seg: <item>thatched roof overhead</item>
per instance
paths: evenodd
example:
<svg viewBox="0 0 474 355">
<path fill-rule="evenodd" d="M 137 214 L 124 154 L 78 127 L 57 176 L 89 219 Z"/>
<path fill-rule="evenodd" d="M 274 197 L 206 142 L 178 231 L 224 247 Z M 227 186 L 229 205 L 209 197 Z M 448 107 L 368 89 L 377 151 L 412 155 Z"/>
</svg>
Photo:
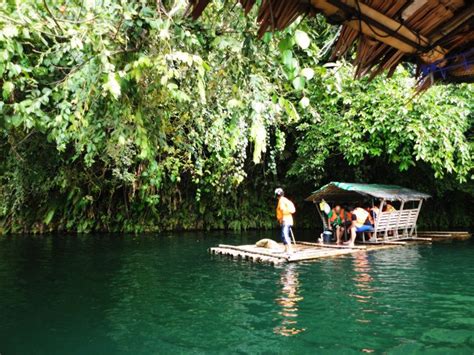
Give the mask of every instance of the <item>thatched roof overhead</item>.
<svg viewBox="0 0 474 355">
<path fill-rule="evenodd" d="M 260 28 L 258 35 L 262 36 L 265 32 L 284 29 L 301 15 L 313 16 L 318 13 L 323 14 L 331 24 L 342 24 L 342 29 L 333 49 L 333 60 L 345 55 L 353 45 L 357 45 L 356 68 L 356 76 L 370 75 L 372 77 L 386 70 L 391 75 L 399 63 L 405 61 L 416 62 L 420 79 L 419 89 L 425 89 L 435 81 L 474 82 L 474 1 L 470 0 L 311 0 L 304 1 L 296 0 L 262 0 L 257 17 Z M 191 15 L 195 18 L 199 17 L 210 0 L 191 0 Z M 239 0 L 247 14 L 255 4 L 256 0 Z"/>
</svg>

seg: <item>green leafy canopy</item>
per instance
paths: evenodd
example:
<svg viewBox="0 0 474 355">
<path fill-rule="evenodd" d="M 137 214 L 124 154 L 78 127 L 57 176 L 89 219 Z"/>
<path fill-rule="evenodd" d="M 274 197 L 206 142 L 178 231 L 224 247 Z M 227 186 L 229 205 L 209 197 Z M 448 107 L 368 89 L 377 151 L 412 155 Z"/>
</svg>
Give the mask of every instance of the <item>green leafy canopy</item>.
<svg viewBox="0 0 474 355">
<path fill-rule="evenodd" d="M 437 177 L 453 177 L 461 182 L 472 181 L 472 142 L 467 137 L 472 127 L 473 87 L 469 85 L 435 87 L 423 95 L 414 97 L 412 80 L 407 70 L 401 68 L 391 80 L 381 77 L 371 82 L 352 80 L 352 67 L 344 62 L 327 63 L 327 48 L 337 31 L 319 18 L 303 21 L 280 33 L 268 34 L 261 40 L 255 39 L 256 25 L 253 20 L 224 2 L 214 1 L 201 20 L 194 22 L 184 17 L 186 1 L 94 1 L 8 0 L 0 3 L 0 224 L 5 231 L 71 230 L 76 231 L 106 230 L 137 231 L 182 228 L 267 228 L 272 226 L 271 191 L 276 183 L 320 182 L 325 176 L 325 165 L 334 155 L 355 166 L 369 157 L 375 157 L 404 170 L 421 163 L 429 166 Z"/>
</svg>

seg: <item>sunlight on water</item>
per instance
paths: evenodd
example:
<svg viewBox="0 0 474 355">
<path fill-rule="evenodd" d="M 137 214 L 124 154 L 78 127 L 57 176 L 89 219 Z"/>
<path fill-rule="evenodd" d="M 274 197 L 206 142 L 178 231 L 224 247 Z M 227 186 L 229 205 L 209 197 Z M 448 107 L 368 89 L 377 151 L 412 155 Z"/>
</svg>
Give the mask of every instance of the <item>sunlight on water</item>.
<svg viewBox="0 0 474 355">
<path fill-rule="evenodd" d="M 281 292 L 280 296 L 276 299 L 276 303 L 282 308 L 279 314 L 281 317 L 281 325 L 274 328 L 275 333 L 285 336 L 291 336 L 296 335 L 306 330 L 302 328 L 298 328 L 298 302 L 304 299 L 299 296 L 299 284 L 297 267 L 294 265 L 285 266 L 281 272 L 280 280 Z"/>
</svg>

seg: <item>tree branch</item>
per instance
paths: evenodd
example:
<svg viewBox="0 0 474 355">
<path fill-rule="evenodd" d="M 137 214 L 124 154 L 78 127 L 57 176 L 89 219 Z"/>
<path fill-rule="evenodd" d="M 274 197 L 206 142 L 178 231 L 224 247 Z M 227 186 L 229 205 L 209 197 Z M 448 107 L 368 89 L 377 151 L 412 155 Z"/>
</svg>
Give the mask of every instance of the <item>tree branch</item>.
<svg viewBox="0 0 474 355">
<path fill-rule="evenodd" d="M 63 32 L 63 30 L 59 23 L 55 17 L 52 13 L 48 5 L 47 4 L 46 0 L 43 0 L 43 3 L 47 11 L 55 23 L 58 28 Z"/>
</svg>

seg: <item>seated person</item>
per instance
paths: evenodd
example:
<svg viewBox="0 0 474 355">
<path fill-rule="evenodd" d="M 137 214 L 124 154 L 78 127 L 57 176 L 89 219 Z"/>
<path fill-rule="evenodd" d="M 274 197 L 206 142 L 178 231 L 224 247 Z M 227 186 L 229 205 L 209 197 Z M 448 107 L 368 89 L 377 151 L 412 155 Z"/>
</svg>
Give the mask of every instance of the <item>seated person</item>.
<svg viewBox="0 0 474 355">
<path fill-rule="evenodd" d="M 345 212 L 343 208 L 342 209 L 340 205 L 336 205 L 330 212 L 328 215 L 328 221 L 329 229 L 335 233 L 337 242 L 337 244 L 341 244 L 342 235 L 344 232 Z"/>
<path fill-rule="evenodd" d="M 379 211 L 380 213 L 379 207 L 376 206 L 372 206 L 369 211 L 374 221 L 376 220 L 378 215 L 379 215 Z"/>
<path fill-rule="evenodd" d="M 397 210 L 394 206 L 387 202 L 384 202 L 383 211 L 384 212 L 393 212 Z"/>
<path fill-rule="evenodd" d="M 369 239 L 371 238 L 371 234 L 374 230 L 369 218 L 370 214 L 365 209 L 361 207 L 356 207 L 358 208 L 351 209 L 352 219 L 352 224 L 350 228 L 351 235 L 351 239 L 347 244 L 350 246 L 354 246 L 357 233 L 368 232 Z"/>
<path fill-rule="evenodd" d="M 368 218 L 365 224 L 373 226 L 375 225 L 375 219 L 374 215 L 372 211 L 372 207 L 368 206 L 367 205 L 364 209 L 369 213 Z"/>
<path fill-rule="evenodd" d="M 346 206 L 345 211 L 345 218 L 343 222 L 343 225 L 344 231 L 350 232 L 350 228 L 352 225 L 352 213 L 348 211 L 352 208 L 348 207 L 350 206 Z"/>
<path fill-rule="evenodd" d="M 388 212 L 390 213 L 393 212 L 398 210 L 392 205 L 389 202 L 385 201 L 383 207 L 383 212 Z M 395 231 L 391 230 L 387 232 L 389 236 L 393 236 Z"/>
</svg>

